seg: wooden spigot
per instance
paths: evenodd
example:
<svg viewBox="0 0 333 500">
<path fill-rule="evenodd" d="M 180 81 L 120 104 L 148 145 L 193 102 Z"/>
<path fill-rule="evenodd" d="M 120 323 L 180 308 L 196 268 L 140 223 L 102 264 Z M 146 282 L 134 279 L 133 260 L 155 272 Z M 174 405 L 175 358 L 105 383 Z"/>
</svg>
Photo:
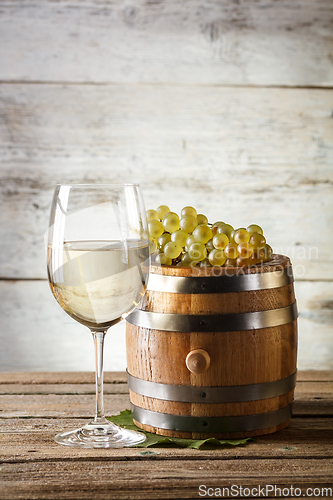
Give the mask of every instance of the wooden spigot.
<svg viewBox="0 0 333 500">
<path fill-rule="evenodd" d="M 189 352 L 186 357 L 186 365 L 189 371 L 193 373 L 198 374 L 205 372 L 209 368 L 210 364 L 210 356 L 205 350 L 201 349 L 196 349 Z"/>
</svg>

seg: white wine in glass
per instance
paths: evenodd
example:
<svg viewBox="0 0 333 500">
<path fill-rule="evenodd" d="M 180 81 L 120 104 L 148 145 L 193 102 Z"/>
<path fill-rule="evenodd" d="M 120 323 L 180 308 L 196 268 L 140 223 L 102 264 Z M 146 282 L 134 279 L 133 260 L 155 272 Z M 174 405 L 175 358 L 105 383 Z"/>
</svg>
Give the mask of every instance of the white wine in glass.
<svg viewBox="0 0 333 500">
<path fill-rule="evenodd" d="M 123 429 L 109 422 L 104 416 L 103 399 L 103 352 L 104 338 L 108 329 L 125 317 L 139 304 L 146 290 L 149 273 L 149 246 L 144 204 L 140 186 L 134 184 L 112 185 L 103 185 L 80 184 L 76 185 L 57 185 L 53 198 L 48 235 L 47 267 L 50 286 L 53 294 L 59 304 L 70 316 L 90 329 L 94 338 L 96 365 L 96 414 L 94 420 L 81 428 L 59 434 L 55 438 L 56 442 L 69 446 L 91 448 L 117 448 L 135 445 L 144 441 L 146 437 L 141 433 Z"/>
</svg>

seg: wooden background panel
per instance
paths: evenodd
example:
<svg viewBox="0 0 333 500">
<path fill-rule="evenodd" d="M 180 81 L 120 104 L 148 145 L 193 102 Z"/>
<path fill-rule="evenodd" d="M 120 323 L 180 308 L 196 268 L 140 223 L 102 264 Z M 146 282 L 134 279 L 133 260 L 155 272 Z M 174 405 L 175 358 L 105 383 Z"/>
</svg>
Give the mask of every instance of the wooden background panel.
<svg viewBox="0 0 333 500">
<path fill-rule="evenodd" d="M 275 251 L 289 255 L 293 263 L 300 316 L 299 368 L 332 368 L 332 248 L 333 198 L 332 194 L 333 82 L 333 3 L 329 0 L 259 0 L 157 1 L 140 0 L 131 3 L 120 0 L 37 0 L 33 2 L 0 0 L 0 232 L 0 279 L 16 278 L 24 281 L 0 281 L 0 312 L 2 347 L 0 359 L 10 369 L 88 369 L 93 369 L 90 337 L 82 333 L 82 328 L 63 313 L 50 294 L 45 281 L 29 281 L 46 277 L 43 236 L 46 229 L 53 188 L 57 182 L 112 182 L 135 181 L 141 183 L 148 209 L 167 202 L 176 212 L 188 203 L 207 214 L 210 220 L 225 219 L 238 227 L 255 221 L 262 225 Z M 115 347 L 107 337 L 106 369 L 125 369 L 123 323 L 113 328 Z M 76 365 L 73 356 L 80 349 Z"/>
<path fill-rule="evenodd" d="M 2 84 L 0 88 L 0 101 L 2 112 L 0 119 L 0 223 L 1 257 L 0 277 L 46 278 L 43 234 L 47 227 L 48 213 L 54 186 L 57 182 L 107 182 L 138 181 L 142 185 L 147 207 L 154 207 L 164 202 L 177 212 L 186 204 L 193 204 L 212 220 L 226 219 L 237 227 L 257 222 L 265 228 L 268 240 L 276 251 L 290 255 L 294 264 L 296 277 L 300 279 L 333 279 L 332 255 L 330 247 L 333 218 L 332 174 L 333 94 L 329 90 L 299 89 L 213 88 L 200 87 L 112 85 L 108 86 L 80 85 Z"/>
<path fill-rule="evenodd" d="M 112 0 L 39 1 L 35 2 L 0 0 L 0 29 L 3 49 L 0 55 L 1 80 L 92 82 L 172 82 L 194 84 L 314 85 L 330 85 L 333 81 L 332 48 L 333 6 L 331 0 L 271 0 L 247 1 L 211 0 L 203 3 L 199 0 L 172 1 L 168 0 L 153 2 L 146 0 L 131 2 Z"/>
<path fill-rule="evenodd" d="M 89 329 L 78 323 L 67 315 L 61 308 L 53 297 L 47 281 L 8 281 L 0 281 L 0 341 L 1 345 L 0 356 L 0 371 L 95 371 L 94 347 L 93 340 Z M 112 327 L 108 333 L 105 340 L 104 367 L 106 371 L 126 370 L 125 320 Z"/>
<path fill-rule="evenodd" d="M 94 370 L 93 342 L 89 330 L 72 319 L 61 309 L 52 295 L 47 281 L 24 280 L 26 281 L 0 281 L 0 371 L 40 370 L 45 371 L 77 371 Z M 332 313 L 333 283 L 296 282 L 295 287 L 300 316 L 299 321 L 298 369 L 333 369 L 333 339 L 332 335 L 333 319 Z M 105 370 L 126 370 L 125 324 L 124 320 L 110 329 L 105 339 Z"/>
<path fill-rule="evenodd" d="M 294 283 L 297 303 L 299 313 L 298 326 L 299 335 L 298 346 L 298 365 L 299 369 L 323 369 L 333 367 L 333 339 L 332 335 L 333 327 L 333 281 L 323 282 L 298 281 Z"/>
</svg>

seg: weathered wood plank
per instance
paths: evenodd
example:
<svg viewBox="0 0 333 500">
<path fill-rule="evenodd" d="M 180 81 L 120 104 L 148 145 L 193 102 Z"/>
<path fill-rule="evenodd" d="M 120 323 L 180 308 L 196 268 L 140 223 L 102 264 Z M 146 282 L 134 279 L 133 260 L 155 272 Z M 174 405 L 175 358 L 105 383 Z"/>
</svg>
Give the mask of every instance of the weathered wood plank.
<svg viewBox="0 0 333 500">
<path fill-rule="evenodd" d="M 42 394 L 65 394 L 69 395 L 90 394 L 95 394 L 95 384 L 85 384 L 81 383 L 77 384 L 68 383 L 64 384 L 35 384 L 29 384 L 25 383 L 21 384 L 16 383 L 12 384 L 7 383 L 5 384 L 0 383 L 0 395 L 25 395 L 33 394 L 37 395 Z M 333 395 L 333 382 L 302 382 L 298 381 L 296 393 L 300 398 L 302 394 L 313 397 L 331 394 Z M 124 383 L 119 384 L 111 383 L 104 383 L 104 394 L 128 394 L 128 385 Z"/>
<path fill-rule="evenodd" d="M 26 417 L 47 417 L 54 418 L 59 417 L 63 418 L 67 416 L 78 418 L 79 417 L 88 418 L 94 414 L 94 404 L 95 399 L 93 394 L 6 394 L 1 396 L 2 406 L 0 412 L 1 418 Z M 333 416 L 333 392 L 315 392 L 313 393 L 296 393 L 293 409 L 293 415 L 309 416 L 318 415 Z M 122 410 L 130 408 L 129 398 L 128 394 L 105 394 L 105 411 L 110 415 L 115 414 Z"/>
<path fill-rule="evenodd" d="M 113 182 L 136 181 L 142 184 L 147 207 L 157 206 L 163 201 L 177 212 L 185 204 L 193 204 L 211 220 L 225 219 L 238 227 L 255 221 L 263 226 L 268 240 L 277 252 L 288 254 L 292 258 L 296 279 L 333 280 L 332 235 L 333 193 L 331 137 L 333 133 L 333 93 L 328 90 L 232 88 L 137 85 L 84 85 L 0 85 L 0 105 L 2 109 L 0 123 L 0 232 L 1 250 L 0 277 L 46 278 L 44 248 L 42 236 L 47 227 L 53 187 L 58 182 Z"/>
<path fill-rule="evenodd" d="M 74 394 L 88 394 L 92 395 L 95 394 L 95 384 L 57 384 L 55 385 L 51 384 L 47 385 L 43 384 L 19 384 L 0 384 L 0 395 L 11 394 L 65 394 L 69 395 Z M 127 384 L 110 384 L 104 383 L 104 394 L 128 394 L 128 388 Z M 322 386 L 321 391 L 322 393 Z"/>
<path fill-rule="evenodd" d="M 242 447 L 229 447 L 211 450 L 204 449 L 200 450 L 173 448 L 159 448 L 159 453 L 164 460 L 176 460 L 184 458 L 195 460 L 220 460 L 237 457 L 278 458 L 282 460 L 293 458 L 319 457 L 326 458 L 333 457 L 333 435 L 332 422 L 330 418 L 301 418 L 293 417 L 290 426 L 282 431 L 264 436 L 257 437 L 246 446 Z M 84 424 L 86 420 L 71 418 L 59 418 L 53 419 L 41 418 L 9 418 L 0 420 L 1 458 L 2 462 L 17 462 L 31 460 L 47 460 L 53 458 L 73 458 L 73 451 L 66 447 L 60 447 L 54 444 L 53 439 L 59 430 L 77 428 Z M 110 457 L 114 460 L 121 460 L 135 458 L 145 460 L 139 449 L 99 450 L 77 450 L 76 459 L 84 459 L 84 457 Z M 14 436 L 19 436 L 19 442 L 14 440 Z M 153 447 L 150 451 L 158 451 Z"/>
<path fill-rule="evenodd" d="M 72 372 L 21 372 L 0 372 L 0 384 L 16 384 L 33 386 L 35 384 L 51 385 L 76 384 L 95 384 L 95 372 Z M 104 371 L 104 385 L 111 384 L 118 385 L 127 383 L 127 376 L 125 371 Z M 318 376 L 327 377 L 323 380 L 330 380 L 331 374 L 333 372 L 327 371 L 328 372 L 322 371 Z M 56 387 L 55 387 L 53 392 L 57 392 Z"/>
<path fill-rule="evenodd" d="M 0 414 L 2 418 L 39 416 L 54 418 L 64 418 L 67 416 L 71 418 L 75 417 L 90 418 L 94 416 L 95 410 L 95 397 L 92 395 L 80 394 L 82 395 L 54 394 L 45 394 L 41 395 L 12 395 L 14 396 L 4 395 L 1 396 L 1 407 Z M 105 411 L 107 415 L 116 414 L 125 409 L 130 407 L 129 398 L 128 394 L 106 394 L 104 398 L 105 405 Z"/>
<path fill-rule="evenodd" d="M 298 381 L 296 387 L 295 393 L 300 397 L 304 394 L 310 395 L 329 394 L 333 395 L 333 382 L 329 381 L 320 382 L 318 381 Z"/>
<path fill-rule="evenodd" d="M 199 484 L 205 484 L 209 487 L 230 487 L 236 485 L 248 488 L 275 484 L 277 488 L 301 488 L 301 495 L 305 493 L 307 488 L 331 488 L 331 467 L 333 455 L 333 436 L 332 419 L 318 414 L 314 419 L 318 409 L 333 408 L 332 391 L 332 372 L 321 373 L 299 372 L 299 379 L 312 379 L 297 382 L 295 407 L 298 411 L 302 404 L 309 403 L 309 412 L 305 418 L 293 417 L 289 427 L 277 433 L 257 438 L 245 447 L 225 448 L 217 450 L 155 449 L 150 450 L 154 455 L 143 455 L 139 449 L 104 450 L 74 450 L 59 446 L 54 441 L 54 435 L 61 430 L 81 426 L 85 418 L 81 412 L 87 404 L 88 395 L 81 394 L 74 396 L 59 394 L 1 396 L 2 407 L 37 410 L 36 418 L 22 414 L 0 419 L 1 460 L 1 479 L 0 494 L 3 499 L 33 498 L 127 498 L 198 498 Z M 14 374 L 15 384 L 6 374 L 2 377 L 5 388 L 21 387 L 25 390 L 34 386 L 37 390 L 42 385 L 56 392 L 62 392 L 64 385 L 85 390 L 86 384 L 80 382 L 93 374 L 80 374 L 76 384 L 71 383 L 70 374 L 65 374 L 63 378 L 57 374 L 27 374 L 27 379 L 20 380 L 20 374 Z M 106 396 L 106 400 L 115 406 L 125 404 L 122 394 Z M 112 380 L 123 378 L 121 374 L 109 374 L 110 388 L 115 385 Z M 330 490 L 316 490 L 316 496 L 326 496 Z M 37 414 L 49 408 L 51 412 L 40 419 Z M 54 414 L 51 407 L 55 402 L 57 408 Z M 58 411 L 66 409 L 68 413 L 61 415 Z M 45 384 L 39 383 L 43 378 L 49 382 Z M 30 377 L 32 386 L 26 386 Z M 119 386 L 125 388 L 123 381 Z M 57 379 L 63 383 L 54 383 Z"/>
<path fill-rule="evenodd" d="M 87 375 L 75 374 L 76 370 L 88 370 L 92 372 L 89 380 L 93 383 L 94 360 L 92 339 L 88 330 L 65 314 L 53 298 L 46 281 L 0 281 L 0 370 L 14 372 L 19 371 L 74 370 L 69 376 L 61 375 L 59 383 L 68 383 L 72 377 L 72 383 L 88 383 Z M 300 316 L 298 321 L 299 327 L 298 369 L 333 369 L 332 310 L 333 283 L 316 283 L 296 282 L 296 294 Z M 110 329 L 106 337 L 105 346 L 105 365 L 106 371 L 114 369 L 126 370 L 125 322 L 121 322 Z M 22 376 L 27 377 L 29 384 L 32 379 L 39 383 L 52 382 L 51 375 L 38 375 L 34 373 L 31 378 L 27 374 L 8 379 L 23 382 Z M 120 380 L 125 381 L 124 377 Z"/>
<path fill-rule="evenodd" d="M 254 2 L 230 2 L 226 0 L 213 0 L 203 3 L 198 0 L 152 2 L 145 0 L 128 3 L 111 0 L 94 1 L 90 0 L 29 2 L 1 0 L 0 28 L 3 49 L 0 54 L 1 80 L 92 82 L 154 82 L 158 83 L 173 82 L 191 84 L 315 85 L 333 85 L 332 45 L 332 23 L 333 9 L 331 0 L 298 0 L 291 3 L 287 0 L 261 0 Z"/>
<path fill-rule="evenodd" d="M 94 384 L 95 378 L 94 372 L 0 372 L 0 384 L 4 387 L 6 383 L 11 385 L 15 384 L 32 386 L 35 384 L 48 386 L 50 384 L 54 386 L 54 392 L 57 393 L 57 389 L 56 385 L 71 384 Z M 296 391 L 300 390 L 300 387 L 304 388 L 303 392 L 305 392 L 309 382 L 315 383 L 317 388 L 317 382 L 321 387 L 323 382 L 333 382 L 333 370 L 298 370 L 297 375 L 297 386 Z M 127 384 L 127 377 L 125 372 L 110 372 L 104 371 L 104 381 L 105 385 L 110 384 Z M 25 390 L 22 386 L 20 390 Z"/>
<path fill-rule="evenodd" d="M 329 382 L 333 381 L 333 371 L 325 370 L 299 370 L 297 374 L 297 382 L 317 381 L 319 382 L 323 381 L 324 382 Z M 0 378 L 1 380 L 1 375 Z"/>
<path fill-rule="evenodd" d="M 287 460 L 224 460 L 222 469 L 219 462 L 200 460 L 165 461 L 156 459 L 149 461 L 149 472 L 147 476 L 147 461 L 104 461 L 99 460 L 89 461 L 52 461 L 45 463 L 2 464 L 2 498 L 7 499 L 20 496 L 22 499 L 28 492 L 29 498 L 91 498 L 92 494 L 94 498 L 124 498 L 128 499 L 147 498 L 198 498 L 200 483 L 212 487 L 240 485 L 244 488 L 262 485 L 275 485 L 282 488 L 291 486 L 304 489 L 309 488 L 331 486 L 331 460 L 305 459 Z"/>
</svg>

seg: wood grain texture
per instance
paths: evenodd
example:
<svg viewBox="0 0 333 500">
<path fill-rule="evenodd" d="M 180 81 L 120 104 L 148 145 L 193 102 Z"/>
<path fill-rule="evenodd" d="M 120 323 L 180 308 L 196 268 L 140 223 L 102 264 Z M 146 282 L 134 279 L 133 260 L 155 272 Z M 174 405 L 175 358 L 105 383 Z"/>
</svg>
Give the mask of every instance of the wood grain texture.
<svg viewBox="0 0 333 500">
<path fill-rule="evenodd" d="M 143 397 L 130 391 L 130 398 L 132 403 L 139 407 L 152 411 L 176 415 L 206 417 L 216 417 L 223 416 L 232 418 L 236 415 L 249 415 L 274 411 L 287 405 L 292 403 L 293 399 L 293 393 L 275 398 L 248 403 L 222 404 L 216 404 L 206 405 L 202 404 L 178 403 Z M 163 436 L 190 439 L 205 439 L 208 437 L 214 437 L 218 439 L 241 439 L 247 437 L 252 437 L 274 433 L 287 427 L 291 423 L 289 418 L 282 423 L 274 426 L 248 431 L 226 432 L 211 433 L 179 431 L 161 428 L 147 424 L 143 424 L 137 420 L 134 420 L 135 424 L 143 430 Z"/>
<path fill-rule="evenodd" d="M 143 461 L 136 462 L 134 468 L 131 462 L 120 461 L 111 463 L 103 460 L 96 460 L 92 462 L 77 462 L 61 461 L 49 464 L 45 463 L 41 472 L 39 463 L 7 464 L 3 465 L 3 500 L 12 499 L 13 492 L 16 497 L 25 495 L 27 489 L 35 491 L 33 498 L 39 498 L 43 495 L 49 498 L 60 498 L 91 499 L 91 492 L 95 492 L 95 498 L 115 499 L 122 498 L 131 500 L 148 498 L 153 499 L 179 498 L 183 499 L 198 498 L 199 486 L 204 481 L 211 486 L 216 487 L 231 486 L 231 484 L 242 485 L 243 488 L 257 486 L 259 481 L 265 481 L 260 484 L 274 484 L 281 488 L 292 485 L 296 488 L 303 487 L 330 486 L 331 463 L 329 459 L 315 459 L 299 460 L 290 462 L 271 459 L 270 461 L 260 460 L 224 461 L 222 471 L 218 464 L 210 464 L 203 460 L 182 460 L 180 464 L 170 461 L 149 461 L 149 465 Z M 73 482 L 73 476 L 80 477 L 80 482 Z M 149 466 L 149 483 L 147 479 L 147 470 Z"/>
<path fill-rule="evenodd" d="M 34 416 L 34 417 L 61 418 L 71 417 L 80 418 L 89 418 L 93 419 L 95 411 L 95 394 L 50 394 L 31 394 L 28 399 L 24 394 L 5 395 L 1 396 L 2 403 L 1 408 L 1 414 L 2 418 L 24 418 Z M 124 409 L 129 408 L 129 398 L 128 393 L 124 394 L 106 394 L 104 398 L 104 405 L 106 414 L 117 414 Z"/>
<path fill-rule="evenodd" d="M 32 417 L 37 418 L 92 418 L 94 413 L 94 394 L 81 394 L 79 388 L 76 394 L 64 394 L 60 391 L 57 396 L 56 393 L 42 394 L 7 394 L 1 395 L 2 406 L 1 407 L 1 418 L 28 418 Z M 293 410 L 293 415 L 303 417 L 318 416 L 333 417 L 333 405 L 332 386 L 330 386 L 330 392 L 305 393 L 295 394 L 295 402 Z M 106 415 L 116 414 L 125 409 L 129 409 L 129 397 L 127 393 L 125 394 L 106 394 L 105 401 L 105 407 Z"/>
<path fill-rule="evenodd" d="M 57 385 L 51 382 L 47 383 L 47 380 L 52 380 L 52 378 L 47 379 L 43 378 L 43 383 L 29 382 L 29 373 L 24 381 L 18 381 L 17 374 L 2 372 L 0 375 L 0 395 L 29 394 L 49 394 L 53 393 L 70 395 L 77 394 L 91 394 L 95 395 L 95 384 L 91 383 L 89 384 L 78 380 L 76 384 L 72 379 L 76 377 L 68 377 L 67 383 L 61 383 L 62 376 L 60 371 L 53 373 L 53 379 L 57 378 Z M 112 372 L 105 372 L 104 381 L 104 394 L 128 394 L 128 385 L 124 382 L 127 378 L 125 372 L 118 372 L 122 375 L 120 381 L 118 377 L 112 382 L 108 381 Z M 297 383 L 298 393 L 306 393 L 315 396 L 319 394 L 324 395 L 330 394 L 331 385 L 328 381 L 322 382 L 300 382 Z M 83 377 L 94 379 L 94 373 L 89 374 L 85 372 Z M 39 378 L 42 373 L 35 373 L 34 379 Z M 15 384 L 9 382 L 15 380 Z"/>
<path fill-rule="evenodd" d="M 181 460 L 185 458 L 192 460 L 216 460 L 222 467 L 224 459 L 245 458 L 274 458 L 284 460 L 304 458 L 329 458 L 333 456 L 332 449 L 333 432 L 330 418 L 323 417 L 309 418 L 303 418 L 293 417 L 290 426 L 282 432 L 263 437 L 259 436 L 245 447 L 228 447 L 213 450 L 205 449 L 199 450 L 175 448 L 166 447 L 158 450 L 164 460 Z M 61 429 L 79 427 L 85 420 L 74 418 L 36 418 L 27 419 L 21 418 L 1 419 L 0 433 L 1 443 L 1 463 L 13 463 L 37 460 L 41 461 L 58 458 L 73 460 L 73 452 L 70 448 L 57 446 L 53 441 L 54 435 Z M 150 459 L 141 454 L 141 449 L 126 449 L 100 450 L 76 450 L 77 460 L 97 457 L 102 460 L 124 461 L 129 460 L 136 461 L 140 460 L 144 461 Z M 20 454 L 15 453 L 13 443 L 13 436 L 20 434 Z M 160 458 L 155 454 L 156 459 Z"/>
<path fill-rule="evenodd" d="M 95 378 L 95 374 L 91 372 L 34 372 L 0 372 L 0 384 L 18 384 L 23 391 L 26 385 L 32 386 L 36 384 L 54 385 L 59 384 L 76 384 L 79 389 L 79 384 L 94 384 Z M 321 392 L 323 387 L 330 389 L 330 384 L 333 380 L 333 371 L 320 369 L 318 370 L 302 370 L 297 372 L 297 390 L 303 387 L 303 392 L 306 390 L 315 390 Z M 107 384 L 126 384 L 127 378 L 125 371 L 119 372 L 104 372 L 104 382 Z M 317 389 L 309 389 L 315 387 Z"/>
<path fill-rule="evenodd" d="M 282 488 L 292 484 L 296 489 L 301 486 L 305 488 L 316 487 L 318 483 L 322 486 L 330 486 L 331 463 L 329 459 L 315 459 L 300 460 L 290 463 L 272 459 L 268 462 L 264 460 L 244 460 L 240 463 L 236 461 L 224 461 L 222 471 L 217 464 L 208 464 L 203 460 L 182 460 L 181 464 L 168 461 L 149 461 L 149 483 L 147 483 L 147 462 L 137 461 L 134 468 L 132 463 L 123 461 L 109 463 L 103 460 L 96 460 L 89 463 L 61 461 L 57 463 L 44 464 L 41 472 L 39 463 L 7 464 L 3 467 L 3 500 L 12 499 L 12 494 L 23 496 L 28 488 L 36 492 L 32 498 L 40 498 L 42 493 L 49 498 L 91 498 L 92 490 L 100 498 L 114 499 L 121 498 L 128 499 L 147 498 L 154 499 L 179 498 L 183 499 L 198 498 L 199 485 L 204 481 L 211 486 L 216 487 L 231 486 L 231 484 L 241 485 L 245 488 L 257 485 L 260 479 L 265 484 L 275 484 Z M 73 476 L 80 476 L 80 483 L 73 481 Z M 10 484 L 12 490 L 6 491 Z"/>
<path fill-rule="evenodd" d="M 55 392 L 58 394 L 70 395 L 75 394 L 88 394 L 95 395 L 96 390 L 94 384 L 87 384 L 81 383 L 77 384 L 73 383 L 63 384 L 58 383 L 56 388 L 51 384 L 47 385 L 43 384 L 27 384 L 22 385 L 18 383 L 13 384 L 0 384 L 0 395 L 27 394 L 50 394 Z M 128 394 L 128 386 L 124 383 L 114 383 L 112 384 L 104 383 L 104 394 Z"/>
<path fill-rule="evenodd" d="M 284 253 L 292 258 L 296 279 L 333 279 L 333 267 L 330 229 L 333 222 L 332 165 L 333 97 L 332 91 L 300 89 L 216 88 L 175 86 L 87 85 L 4 85 L 0 87 L 0 205 L 1 277 L 38 278 L 46 277 L 43 237 L 47 227 L 53 188 L 57 182 L 111 182 L 138 181 L 142 185 L 147 208 L 157 206 L 162 202 L 168 203 L 174 211 L 180 211 L 183 205 L 193 204 L 211 220 L 226 219 L 239 228 L 255 221 L 265 228 L 267 239 L 277 253 Z"/>
<path fill-rule="evenodd" d="M 1 374 L 1 382 L 0 389 L 5 388 L 1 391 L 1 419 L 8 419 L 19 418 L 24 419 L 32 417 L 37 418 L 91 418 L 94 410 L 94 392 L 92 387 L 91 393 L 82 390 L 82 383 L 77 383 L 75 388 L 68 380 L 69 387 L 66 392 L 61 384 L 51 383 L 57 381 L 58 373 L 49 373 L 45 379 L 49 383 L 45 383 L 43 391 L 38 387 L 34 390 L 26 390 L 26 383 L 19 383 L 15 391 L 6 391 L 6 383 L 2 384 L 3 380 L 8 380 L 8 374 Z M 296 417 L 309 417 L 314 416 L 333 417 L 333 390 L 332 381 L 320 382 L 311 382 L 297 383 L 295 391 L 295 402 L 292 414 Z M 106 384 L 105 410 L 107 415 L 115 414 L 120 411 L 129 408 L 129 400 L 128 391 L 118 390 Z M 316 370 L 313 377 L 316 378 Z"/>
<path fill-rule="evenodd" d="M 332 233 L 333 214 L 332 165 L 333 6 L 331 0 L 270 0 L 246 1 L 210 0 L 204 4 L 198 0 L 119 2 L 115 0 L 49 0 L 32 2 L 0 0 L 0 278 L 46 278 L 43 236 L 47 226 L 53 187 L 58 182 L 112 182 L 135 181 L 141 183 L 148 208 L 167 202 L 178 212 L 184 204 L 194 205 L 212 220 L 225 217 L 238 227 L 253 222 L 261 223 L 274 250 L 291 256 L 296 279 L 310 281 L 295 289 L 301 300 L 299 360 L 301 368 L 332 367 Z M 75 364 L 69 351 L 74 344 L 81 347 L 79 326 L 64 319 L 62 311 L 50 308 L 39 283 L 24 283 L 19 293 L 6 284 L 0 288 L 2 351 L 0 355 L 0 369 L 65 369 L 94 369 L 88 349 L 83 348 Z M 118 347 L 107 352 L 107 369 L 125 368 L 124 343 L 118 342 L 124 333 L 120 326 L 114 336 Z M 59 350 L 51 347 L 51 338 L 57 338 Z"/>
<path fill-rule="evenodd" d="M 14 3 L 2 0 L 0 23 L 3 50 L 0 58 L 1 80 L 88 82 L 113 82 L 140 83 L 144 82 L 193 84 L 284 85 L 327 86 L 333 84 L 332 46 L 332 21 L 333 9 L 330 0 L 304 0 L 275 2 L 270 0 L 231 2 L 224 0 L 211 0 L 203 4 L 198 0 L 152 2 L 145 0 L 133 2 L 78 0 L 70 2 L 66 0 L 29 3 L 19 0 Z"/>
<path fill-rule="evenodd" d="M 299 487 L 304 494 L 307 488 L 319 488 L 332 487 L 331 469 L 333 444 L 332 422 L 328 404 L 332 413 L 333 372 L 298 372 L 299 382 L 296 387 L 295 414 L 288 428 L 273 434 L 257 438 L 244 447 L 203 450 L 156 448 L 150 450 L 154 455 L 148 455 L 137 449 L 81 450 L 57 445 L 54 441 L 54 435 L 64 429 L 80 427 L 90 415 L 85 396 L 82 392 L 91 377 L 91 373 L 82 373 L 73 385 L 72 374 L 42 373 L 0 374 L 0 389 L 14 383 L 18 395 L 0 395 L 0 408 L 4 403 L 12 406 L 11 410 L 27 410 L 26 417 L 5 415 L 0 420 L 0 439 L 1 443 L 0 462 L 0 495 L 4 500 L 35 499 L 111 499 L 122 498 L 130 500 L 135 499 L 198 498 L 199 484 L 205 484 L 209 487 L 230 487 L 236 485 L 249 488 L 271 484 L 282 488 Z M 126 409 L 125 395 L 119 394 L 114 381 L 123 381 L 125 374 L 108 374 L 110 387 L 118 393 L 111 396 L 115 408 Z M 61 415 L 58 408 L 65 402 L 63 391 L 65 384 L 74 394 L 66 396 L 69 412 L 65 415 Z M 298 411 L 308 404 L 308 413 L 302 416 Z M 42 409 L 43 403 L 51 409 L 48 416 Z M 33 394 L 29 391 L 33 386 L 43 394 Z"/>
<path fill-rule="evenodd" d="M 27 385 L 31 387 L 42 384 L 46 386 L 57 384 L 63 385 L 64 384 L 95 384 L 95 373 L 86 371 L 82 372 L 78 371 L 74 372 L 25 372 L 20 371 L 16 372 L 0 372 L 0 384 L 8 384 L 12 385 L 17 384 L 21 387 Z M 118 385 L 126 384 L 127 380 L 126 372 L 122 371 L 119 372 L 115 371 L 104 371 L 104 383 Z M 320 372 L 323 376 L 324 372 Z"/>
<path fill-rule="evenodd" d="M 271 381 L 289 376 L 296 371 L 296 325 L 290 324 L 268 329 L 257 329 L 254 335 L 252 331 L 213 333 L 194 333 L 187 334 L 147 329 L 127 324 L 127 365 L 129 373 L 136 377 L 160 383 L 179 385 L 207 386 L 223 384 L 228 385 L 242 385 L 248 383 L 249 377 L 253 377 L 252 383 L 259 383 Z M 190 373 L 185 364 L 185 359 L 189 351 L 199 348 L 206 350 L 211 355 L 211 366 L 208 371 L 197 375 Z M 212 376 L 220 381 L 213 383 Z M 243 367 L 237 371 L 235 367 Z M 256 367 L 253 373 L 251 367 Z M 247 367 L 248 371 L 242 368 Z"/>
<path fill-rule="evenodd" d="M 297 365 L 297 320 L 279 326 L 242 331 L 220 332 L 170 332 L 147 328 L 127 323 L 127 365 L 129 373 L 139 379 L 164 384 L 200 387 L 213 387 L 236 386 L 269 382 L 282 379 L 295 373 Z M 145 299 L 138 308 L 157 314 L 176 314 L 181 318 L 182 314 L 190 314 L 194 316 L 207 315 L 241 314 L 251 312 L 277 309 L 293 304 L 295 300 L 293 285 L 257 291 L 236 292 L 228 293 L 226 288 L 225 293 L 201 294 L 169 293 L 167 285 L 162 293 L 149 289 L 149 282 Z M 204 404 L 192 402 L 184 403 L 143 396 L 130 389 L 130 399 L 135 406 L 151 411 L 181 416 L 218 417 L 259 414 L 276 411 L 292 403 L 294 391 L 264 400 L 258 399 L 252 402 Z M 289 419 L 277 425 L 244 432 L 197 433 L 175 430 L 169 427 L 165 429 L 143 423 L 136 419 L 136 424 L 142 429 L 162 435 L 178 437 L 203 439 L 207 436 L 230 439 L 247 437 L 276 432 L 289 424 Z M 192 275 L 204 275 L 209 290 L 209 281 L 217 279 L 214 275 L 214 269 L 185 269 L 174 267 L 151 266 L 151 274 L 159 274 L 182 277 L 188 281 Z M 201 373 L 192 373 L 186 364 L 186 360 L 190 353 L 198 349 L 203 350 L 208 356 L 210 360 L 209 368 Z M 254 266 L 247 271 L 263 274 L 285 269 L 291 266 L 288 257 L 279 255 L 263 266 Z M 230 281 L 239 271 L 238 267 L 222 270 L 228 273 Z"/>
</svg>

